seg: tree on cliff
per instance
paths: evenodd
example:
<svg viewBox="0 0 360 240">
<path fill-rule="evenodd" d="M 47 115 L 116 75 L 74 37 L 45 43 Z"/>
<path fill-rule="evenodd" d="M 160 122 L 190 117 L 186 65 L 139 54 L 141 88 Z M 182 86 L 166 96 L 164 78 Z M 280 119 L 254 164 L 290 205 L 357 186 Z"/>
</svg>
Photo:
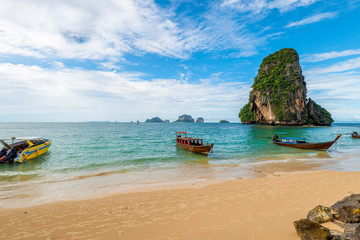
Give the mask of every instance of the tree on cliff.
<svg viewBox="0 0 360 240">
<path fill-rule="evenodd" d="M 307 102 L 306 97 L 307 92 L 306 85 L 301 69 L 297 52 L 291 48 L 284 48 L 264 58 L 257 75 L 252 86 L 252 91 L 250 92 L 249 101 L 240 111 L 239 116 L 243 123 L 258 123 L 282 125 L 303 125 L 307 124 L 320 125 L 330 125 L 333 121 L 330 113 L 317 104 L 311 104 L 312 110 L 309 110 L 310 106 Z"/>
</svg>

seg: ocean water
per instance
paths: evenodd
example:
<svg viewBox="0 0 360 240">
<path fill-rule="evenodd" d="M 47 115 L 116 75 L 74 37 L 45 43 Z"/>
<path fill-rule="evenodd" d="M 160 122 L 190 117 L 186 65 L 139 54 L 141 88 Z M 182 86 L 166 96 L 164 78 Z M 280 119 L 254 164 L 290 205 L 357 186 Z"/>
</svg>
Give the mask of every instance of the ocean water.
<svg viewBox="0 0 360 240">
<path fill-rule="evenodd" d="M 189 123 L 150 123 L 146 124 L 126 123 L 0 123 L 0 138 L 7 139 L 16 136 L 35 136 L 51 139 L 52 143 L 49 152 L 24 164 L 0 165 L 0 207 L 21 207 L 55 201 L 78 199 L 109 194 L 139 187 L 200 181 L 208 179 L 231 179 L 257 177 L 273 171 L 292 171 L 312 169 L 325 169 L 341 171 L 360 171 L 359 151 L 360 147 L 360 139 L 352 139 L 349 134 L 353 131 L 360 131 L 360 124 L 335 124 L 331 127 L 288 127 L 257 125 L 206 123 L 201 124 Z M 309 141 L 332 141 L 339 133 L 343 133 L 342 138 L 326 152 L 283 147 L 272 144 L 271 137 L 275 134 L 290 137 L 305 137 Z M 175 146 L 175 131 L 187 131 L 189 136 L 203 138 L 205 142 L 214 143 L 213 153 L 207 157 L 188 152 Z"/>
</svg>

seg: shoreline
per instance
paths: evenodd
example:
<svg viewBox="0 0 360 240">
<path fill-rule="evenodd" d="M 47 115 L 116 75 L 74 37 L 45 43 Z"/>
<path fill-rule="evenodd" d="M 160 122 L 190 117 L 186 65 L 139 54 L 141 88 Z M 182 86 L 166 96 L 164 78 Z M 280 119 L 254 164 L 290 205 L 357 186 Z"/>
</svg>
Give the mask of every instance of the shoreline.
<svg viewBox="0 0 360 240">
<path fill-rule="evenodd" d="M 197 186 L 205 186 L 227 181 L 232 180 L 243 179 L 262 178 L 268 175 L 275 175 L 279 172 L 286 173 L 325 170 L 331 170 L 323 167 L 330 163 L 326 161 L 321 162 L 309 160 L 288 160 L 286 155 L 285 158 L 274 161 L 269 158 L 263 158 L 259 163 L 239 165 L 230 163 L 209 165 L 207 164 L 197 164 L 195 168 L 193 164 L 185 165 L 179 168 L 170 168 L 167 170 L 161 169 L 158 171 L 140 171 L 128 172 L 124 174 L 130 173 L 135 181 L 131 182 L 124 177 L 123 173 L 107 171 L 98 173 L 93 173 L 65 178 L 37 180 L 26 182 L 22 184 L 0 186 L 1 193 L 0 197 L 0 208 L 19 208 L 28 207 L 57 202 L 85 200 L 95 198 L 100 198 L 112 195 L 145 191 L 147 192 L 157 190 L 175 189 Z"/>
<path fill-rule="evenodd" d="M 25 182 L 22 184 L 11 184 L 0 186 L 0 208 L 18 208 L 34 206 L 61 201 L 74 201 L 95 198 L 100 198 L 112 195 L 145 191 L 161 190 L 196 185 L 206 186 L 211 184 L 230 180 L 260 178 L 266 177 L 268 175 L 275 175 L 279 172 L 283 174 L 286 173 L 313 171 L 325 171 L 340 170 L 329 167 L 333 163 L 338 162 L 339 158 L 331 159 L 327 153 L 322 152 L 310 155 L 306 155 L 304 159 L 294 156 L 286 154 L 276 159 L 269 157 L 258 158 L 257 162 L 241 164 L 234 164 L 230 161 L 222 163 L 209 164 L 208 162 L 192 161 L 184 164 L 177 168 L 149 169 L 149 171 L 128 171 L 123 173 L 118 171 L 106 171 L 87 174 L 83 175 L 53 178 L 36 179 Z"/>
<path fill-rule="evenodd" d="M 275 239 L 293 240 L 298 239 L 293 225 L 293 221 L 305 218 L 308 211 L 319 204 L 329 206 L 352 192 L 360 192 L 360 186 L 357 182 L 360 176 L 360 172 L 312 171 L 301 172 L 279 173 L 260 178 L 219 181 L 208 180 L 178 185 L 167 185 L 147 187 L 133 192 L 119 193 L 106 196 L 81 200 L 57 202 L 22 208 L 0 208 L 0 238 L 7 239 L 102 239 L 106 238 L 137 239 Z"/>
</svg>

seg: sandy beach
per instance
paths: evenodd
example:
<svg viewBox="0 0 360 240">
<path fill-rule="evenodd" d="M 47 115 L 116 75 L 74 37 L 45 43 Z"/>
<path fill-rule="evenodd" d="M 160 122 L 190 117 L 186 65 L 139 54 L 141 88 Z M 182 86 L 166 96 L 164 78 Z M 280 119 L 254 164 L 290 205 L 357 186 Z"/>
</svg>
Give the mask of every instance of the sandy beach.
<svg viewBox="0 0 360 240">
<path fill-rule="evenodd" d="M 243 179 L 221 182 L 206 181 L 178 186 L 166 186 L 146 189 L 99 198 L 76 201 L 60 202 L 16 209 L 0 209 L 0 239 L 147 239 L 275 239 L 298 239 L 293 226 L 293 221 L 304 218 L 309 210 L 319 204 L 329 206 L 352 192 L 360 192 L 360 186 L 358 182 L 360 172 L 344 172 L 322 171 L 320 172 L 306 172 L 271 174 L 263 178 Z"/>
</svg>

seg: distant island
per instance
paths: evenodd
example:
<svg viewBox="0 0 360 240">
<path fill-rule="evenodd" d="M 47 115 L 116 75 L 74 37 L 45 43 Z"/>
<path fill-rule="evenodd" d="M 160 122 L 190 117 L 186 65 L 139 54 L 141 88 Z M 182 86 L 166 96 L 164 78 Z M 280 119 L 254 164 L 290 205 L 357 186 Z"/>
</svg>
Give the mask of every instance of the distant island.
<svg viewBox="0 0 360 240">
<path fill-rule="evenodd" d="M 219 123 L 229 123 L 229 121 L 225 120 L 220 120 Z"/>
<path fill-rule="evenodd" d="M 198 119 L 197 117 L 196 123 L 204 123 L 204 118 L 200 117 Z"/>
<path fill-rule="evenodd" d="M 299 61 L 298 53 L 292 48 L 284 48 L 264 58 L 261 65 L 249 95 L 249 102 L 239 111 L 239 117 L 242 123 L 247 124 L 258 124 L 285 125 L 292 125 L 299 126 L 303 125 L 330 126 L 333 120 L 330 113 L 312 100 L 307 98 L 307 92 L 306 85 Z"/>
<path fill-rule="evenodd" d="M 180 116 L 179 116 L 177 120 L 174 122 L 188 122 L 193 123 L 195 122 L 193 118 L 189 115 L 184 114 Z"/>
<path fill-rule="evenodd" d="M 148 119 L 144 122 L 147 123 L 163 123 L 164 121 L 158 117 L 155 117 L 151 119 Z"/>
</svg>

